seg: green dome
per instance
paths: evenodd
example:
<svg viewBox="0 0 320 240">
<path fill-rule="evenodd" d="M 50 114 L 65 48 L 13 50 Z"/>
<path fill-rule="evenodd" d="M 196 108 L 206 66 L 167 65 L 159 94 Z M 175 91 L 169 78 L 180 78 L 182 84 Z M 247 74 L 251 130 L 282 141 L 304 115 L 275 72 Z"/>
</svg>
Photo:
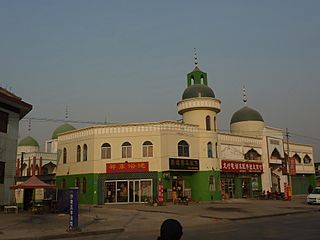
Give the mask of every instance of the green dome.
<svg viewBox="0 0 320 240">
<path fill-rule="evenodd" d="M 209 86 L 202 84 L 193 84 L 195 85 L 191 85 L 187 88 L 185 90 L 182 97 L 183 100 L 186 99 L 200 97 L 208 97 L 215 98 L 215 95 L 213 91 Z"/>
<path fill-rule="evenodd" d="M 231 124 L 243 121 L 259 121 L 264 122 L 263 118 L 262 117 L 259 112 L 246 106 L 234 113 L 231 119 Z"/>
<path fill-rule="evenodd" d="M 39 144 L 38 143 L 33 137 L 29 136 L 27 137 L 26 137 L 21 140 L 20 141 L 18 144 L 18 146 L 32 146 L 39 147 Z"/>
<path fill-rule="evenodd" d="M 75 130 L 76 128 L 71 125 L 67 123 L 64 124 L 60 126 L 55 129 L 52 135 L 52 139 L 56 139 L 58 138 L 58 134 L 59 134 L 69 131 Z"/>
</svg>

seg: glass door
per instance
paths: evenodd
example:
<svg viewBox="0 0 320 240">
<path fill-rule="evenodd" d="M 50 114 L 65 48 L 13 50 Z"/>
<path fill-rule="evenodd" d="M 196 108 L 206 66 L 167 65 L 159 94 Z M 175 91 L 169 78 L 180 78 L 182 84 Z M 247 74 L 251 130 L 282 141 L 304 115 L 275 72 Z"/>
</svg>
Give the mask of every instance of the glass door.
<svg viewBox="0 0 320 240">
<path fill-rule="evenodd" d="M 105 182 L 105 203 L 115 203 L 116 201 L 116 182 L 114 181 L 110 182 Z"/>
<path fill-rule="evenodd" d="M 117 202 L 128 202 L 128 181 L 117 181 Z"/>
<path fill-rule="evenodd" d="M 134 183 L 134 202 L 140 202 L 140 182 L 139 180 L 135 180 Z"/>
<path fill-rule="evenodd" d="M 129 202 L 134 202 L 134 181 L 129 181 Z"/>
</svg>

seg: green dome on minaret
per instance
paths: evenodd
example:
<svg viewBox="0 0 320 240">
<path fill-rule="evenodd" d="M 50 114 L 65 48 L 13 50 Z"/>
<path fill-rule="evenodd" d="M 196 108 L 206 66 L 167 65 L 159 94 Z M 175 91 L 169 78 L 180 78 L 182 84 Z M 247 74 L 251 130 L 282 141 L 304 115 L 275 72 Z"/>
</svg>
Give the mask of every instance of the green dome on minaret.
<svg viewBox="0 0 320 240">
<path fill-rule="evenodd" d="M 71 125 L 67 123 L 64 124 L 60 126 L 55 129 L 52 135 L 52 139 L 57 139 L 59 134 L 69 131 L 71 131 L 77 129 Z"/>
<path fill-rule="evenodd" d="M 37 141 L 32 137 L 30 136 L 28 136 L 26 137 L 21 140 L 20 141 L 18 144 L 18 146 L 29 146 L 27 147 L 32 146 L 39 147 L 39 145 Z"/>
</svg>

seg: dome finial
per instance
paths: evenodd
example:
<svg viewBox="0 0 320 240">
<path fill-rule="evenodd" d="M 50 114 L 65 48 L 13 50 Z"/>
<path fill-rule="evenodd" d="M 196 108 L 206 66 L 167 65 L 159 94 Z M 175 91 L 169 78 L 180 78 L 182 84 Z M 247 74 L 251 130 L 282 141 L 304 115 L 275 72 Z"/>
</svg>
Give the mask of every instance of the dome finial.
<svg viewBox="0 0 320 240">
<path fill-rule="evenodd" d="M 245 85 L 243 85 L 243 101 L 246 105 L 248 99 L 247 98 L 246 92 Z"/>
<path fill-rule="evenodd" d="M 196 48 L 194 48 L 194 58 L 196 68 L 198 65 L 198 61 L 197 52 Z"/>
<path fill-rule="evenodd" d="M 28 131 L 30 135 L 31 129 L 31 118 L 29 118 L 28 121 Z"/>
<path fill-rule="evenodd" d="M 68 118 L 69 113 L 68 112 L 68 106 L 66 104 L 65 115 L 65 120 L 69 119 Z"/>
</svg>

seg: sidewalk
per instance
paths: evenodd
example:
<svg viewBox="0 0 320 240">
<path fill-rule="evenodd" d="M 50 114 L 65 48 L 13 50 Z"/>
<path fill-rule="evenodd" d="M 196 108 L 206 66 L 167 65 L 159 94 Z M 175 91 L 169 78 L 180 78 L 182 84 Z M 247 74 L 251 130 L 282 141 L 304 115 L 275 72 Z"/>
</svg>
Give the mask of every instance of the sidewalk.
<svg viewBox="0 0 320 240">
<path fill-rule="evenodd" d="M 144 204 L 134 204 L 93 206 L 85 205 L 80 205 L 79 222 L 79 226 L 82 232 L 67 232 L 69 217 L 67 214 L 50 214 L 36 215 L 26 212 L 15 214 L 8 214 L 0 213 L 0 239 L 51 239 L 73 237 L 78 235 L 85 236 L 126 231 L 139 231 L 148 227 L 148 230 L 158 229 L 164 219 L 169 218 L 175 218 L 180 220 L 184 226 L 192 226 L 221 221 L 233 221 L 246 219 L 268 217 L 319 211 L 319 206 L 310 206 L 305 203 L 305 196 L 300 197 L 296 197 L 291 201 L 235 199 L 224 201 L 220 201 L 201 203 L 190 203 L 189 206 L 168 204 L 165 206 L 152 206 Z"/>
</svg>

